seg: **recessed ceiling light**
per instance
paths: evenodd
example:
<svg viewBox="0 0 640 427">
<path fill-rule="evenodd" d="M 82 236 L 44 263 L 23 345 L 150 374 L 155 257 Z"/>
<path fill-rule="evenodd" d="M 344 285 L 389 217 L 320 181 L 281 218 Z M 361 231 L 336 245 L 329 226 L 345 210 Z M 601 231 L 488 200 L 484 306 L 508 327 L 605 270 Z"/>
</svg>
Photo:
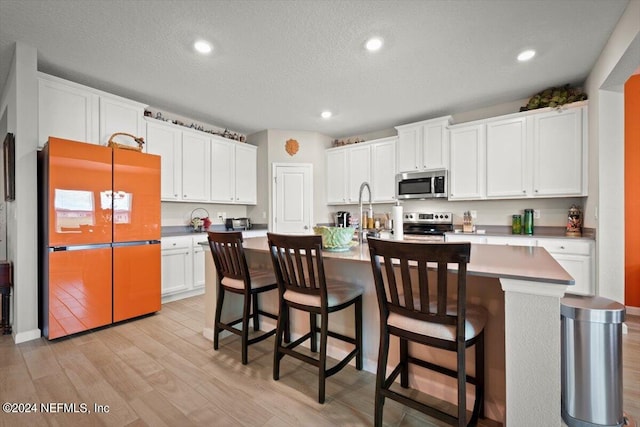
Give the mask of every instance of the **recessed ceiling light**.
<svg viewBox="0 0 640 427">
<path fill-rule="evenodd" d="M 324 111 L 321 113 L 321 117 L 324 119 L 328 119 L 332 116 L 332 112 L 330 111 Z"/>
<path fill-rule="evenodd" d="M 365 45 L 366 49 L 369 51 L 373 52 L 378 50 L 382 47 L 383 43 L 382 39 L 376 37 L 375 37 L 368 39 Z"/>
<path fill-rule="evenodd" d="M 194 43 L 194 47 L 199 53 L 206 54 L 210 53 L 212 51 L 212 47 L 211 44 L 205 41 L 199 40 L 201 41 L 197 41 Z"/>
<path fill-rule="evenodd" d="M 536 54 L 535 50 L 534 50 L 528 49 L 530 50 L 525 50 L 520 53 L 519 53 L 517 57 L 518 61 L 523 62 L 527 61 L 533 58 Z"/>
</svg>

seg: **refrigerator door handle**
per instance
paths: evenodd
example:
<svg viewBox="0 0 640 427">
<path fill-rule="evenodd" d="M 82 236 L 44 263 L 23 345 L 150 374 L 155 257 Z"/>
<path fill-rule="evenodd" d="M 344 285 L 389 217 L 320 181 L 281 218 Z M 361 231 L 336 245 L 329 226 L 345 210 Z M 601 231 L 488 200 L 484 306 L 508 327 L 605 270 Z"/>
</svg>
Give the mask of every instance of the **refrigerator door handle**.
<svg viewBox="0 0 640 427">
<path fill-rule="evenodd" d="M 106 243 L 104 244 L 78 245 L 49 247 L 48 251 L 50 252 L 69 251 L 88 250 L 106 248 L 112 247 L 110 243 Z"/>
<path fill-rule="evenodd" d="M 112 247 L 117 247 L 136 246 L 145 245 L 160 244 L 160 240 L 144 240 L 142 241 L 122 242 L 112 243 Z"/>
</svg>

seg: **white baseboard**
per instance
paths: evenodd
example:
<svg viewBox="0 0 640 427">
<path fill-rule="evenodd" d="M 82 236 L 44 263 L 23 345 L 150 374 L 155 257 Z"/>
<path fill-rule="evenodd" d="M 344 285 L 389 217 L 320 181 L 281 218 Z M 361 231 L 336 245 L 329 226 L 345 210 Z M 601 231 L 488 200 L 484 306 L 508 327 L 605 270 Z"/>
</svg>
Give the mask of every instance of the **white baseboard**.
<svg viewBox="0 0 640 427">
<path fill-rule="evenodd" d="M 19 344 L 25 342 L 35 340 L 40 338 L 42 334 L 40 329 L 33 329 L 33 330 L 17 333 L 13 336 L 15 344 Z"/>
<path fill-rule="evenodd" d="M 162 296 L 161 303 L 163 304 L 179 300 L 186 298 L 204 294 L 204 288 L 197 289 L 188 291 L 175 293 Z"/>
<path fill-rule="evenodd" d="M 639 316 L 640 316 L 640 307 L 626 306 L 625 309 L 626 313 L 630 315 Z"/>
</svg>

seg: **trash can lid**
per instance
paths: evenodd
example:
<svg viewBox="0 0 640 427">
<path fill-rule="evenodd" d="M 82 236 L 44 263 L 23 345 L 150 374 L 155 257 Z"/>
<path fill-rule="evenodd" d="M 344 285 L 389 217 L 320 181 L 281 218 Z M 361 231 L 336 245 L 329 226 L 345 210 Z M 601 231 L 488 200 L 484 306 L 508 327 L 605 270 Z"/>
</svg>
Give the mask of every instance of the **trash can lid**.
<svg viewBox="0 0 640 427">
<path fill-rule="evenodd" d="M 561 299 L 561 316 L 581 321 L 585 321 L 601 323 L 622 323 L 624 320 L 625 309 L 624 305 L 612 300 L 602 297 L 567 296 Z"/>
</svg>

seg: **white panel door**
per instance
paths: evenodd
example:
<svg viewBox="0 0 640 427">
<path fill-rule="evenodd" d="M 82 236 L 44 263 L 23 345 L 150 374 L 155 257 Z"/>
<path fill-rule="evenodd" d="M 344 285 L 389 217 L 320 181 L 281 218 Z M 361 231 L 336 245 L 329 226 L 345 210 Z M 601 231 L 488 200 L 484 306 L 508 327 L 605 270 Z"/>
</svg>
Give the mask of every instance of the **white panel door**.
<svg viewBox="0 0 640 427">
<path fill-rule="evenodd" d="M 235 154 L 234 147 L 231 143 L 212 138 L 211 143 L 211 198 L 213 202 L 230 203 L 235 199 Z"/>
<path fill-rule="evenodd" d="M 187 132 L 183 132 L 182 141 L 182 200 L 197 201 L 210 201 L 210 172 L 211 168 L 210 159 L 210 155 L 211 143 L 210 138 L 195 133 Z"/>
<path fill-rule="evenodd" d="M 300 165 L 290 166 L 282 165 L 274 165 L 274 183 L 273 190 L 274 222 L 272 229 L 275 233 L 296 234 L 306 234 L 311 232 L 312 224 L 312 199 L 312 165 Z"/>
<path fill-rule="evenodd" d="M 246 144 L 233 144 L 235 147 L 235 203 L 250 204 L 256 204 L 257 200 L 257 147 Z"/>
<path fill-rule="evenodd" d="M 485 193 L 485 165 L 484 161 L 485 151 L 485 129 L 484 125 L 471 125 L 462 127 L 451 129 L 450 138 L 450 189 L 449 200 L 481 199 Z"/>
<path fill-rule="evenodd" d="M 527 161 L 526 117 L 496 121 L 487 123 L 487 138 L 486 145 L 487 167 L 486 175 L 487 179 L 487 198 L 525 197 L 527 185 L 526 180 L 529 168 Z"/>
<path fill-rule="evenodd" d="M 181 131 L 171 126 L 160 123 L 147 122 L 147 140 L 146 138 L 147 153 L 155 154 L 161 156 L 161 200 L 180 200 L 181 192 L 182 159 L 181 141 L 182 135 Z"/>
</svg>

